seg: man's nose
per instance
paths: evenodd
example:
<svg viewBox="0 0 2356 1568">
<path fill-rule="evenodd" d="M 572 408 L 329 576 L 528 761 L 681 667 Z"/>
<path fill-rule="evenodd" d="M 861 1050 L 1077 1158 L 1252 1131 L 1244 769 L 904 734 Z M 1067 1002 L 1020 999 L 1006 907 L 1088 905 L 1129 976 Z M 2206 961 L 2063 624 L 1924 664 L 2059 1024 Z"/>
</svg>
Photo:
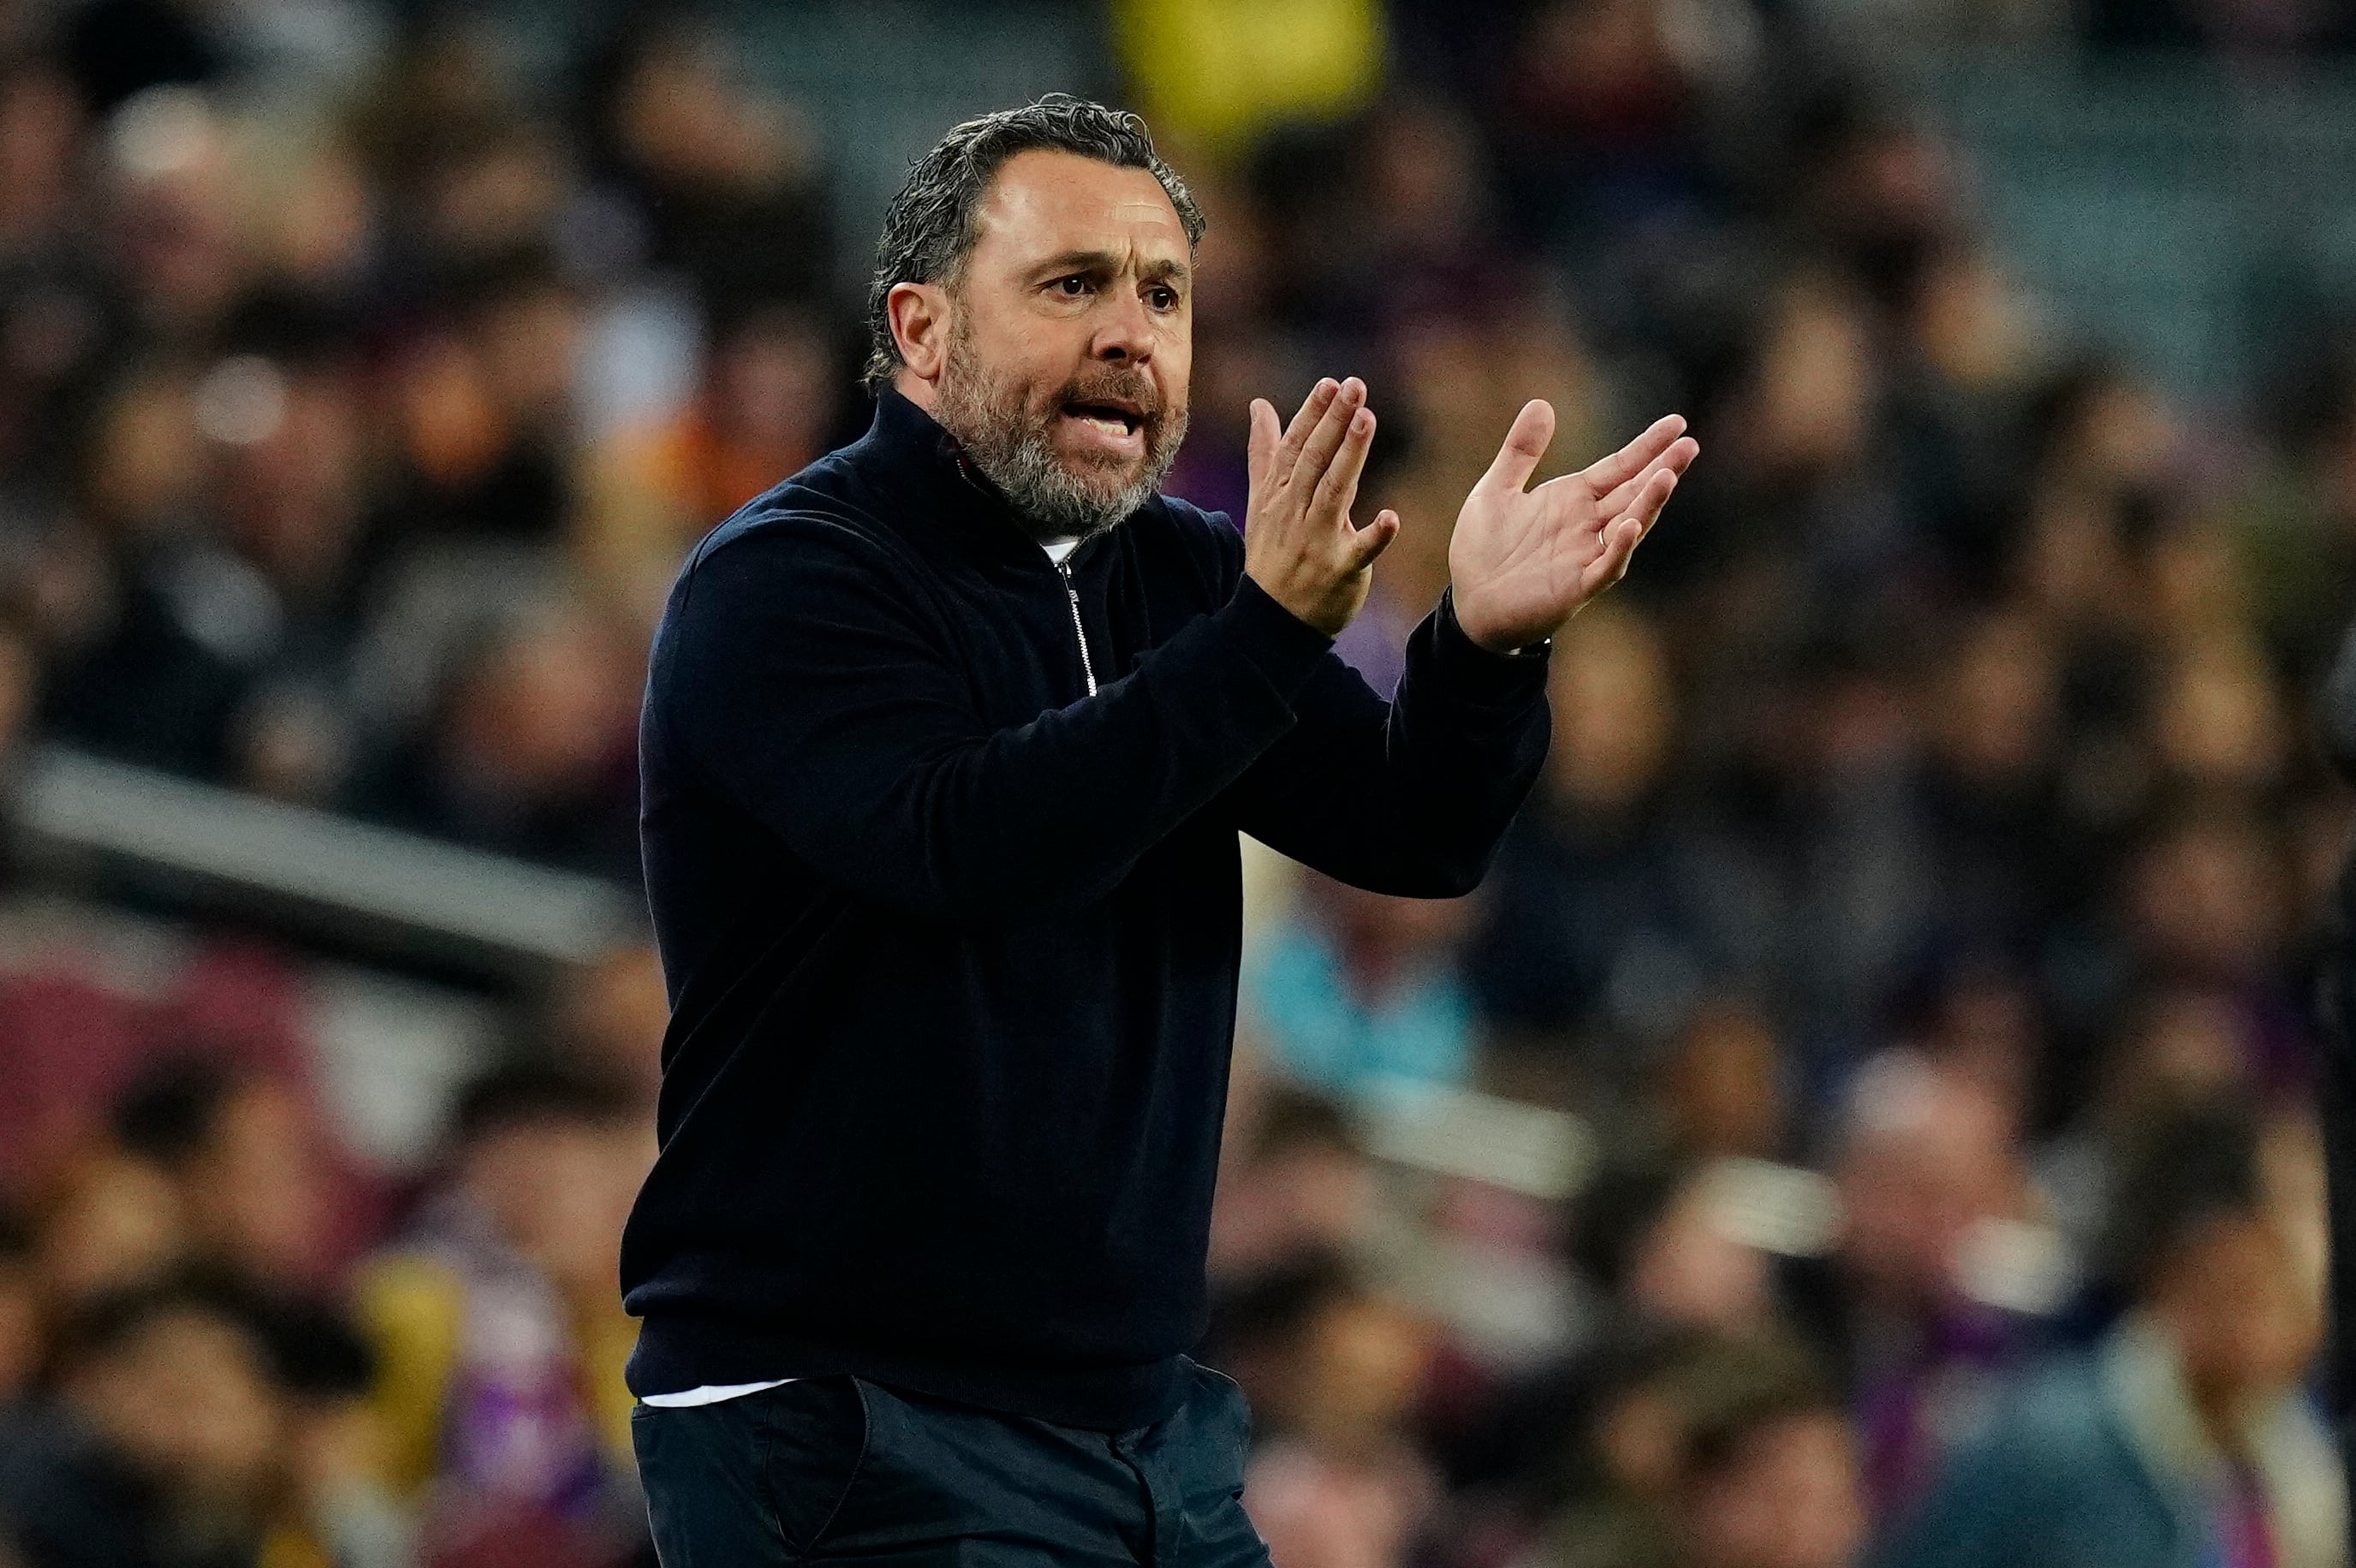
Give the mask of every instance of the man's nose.
<svg viewBox="0 0 2356 1568">
<path fill-rule="evenodd" d="M 1116 364 L 1141 364 L 1150 358 L 1153 351 L 1153 322 L 1141 299 L 1116 294 L 1108 297 L 1093 347 L 1096 358 Z"/>
</svg>

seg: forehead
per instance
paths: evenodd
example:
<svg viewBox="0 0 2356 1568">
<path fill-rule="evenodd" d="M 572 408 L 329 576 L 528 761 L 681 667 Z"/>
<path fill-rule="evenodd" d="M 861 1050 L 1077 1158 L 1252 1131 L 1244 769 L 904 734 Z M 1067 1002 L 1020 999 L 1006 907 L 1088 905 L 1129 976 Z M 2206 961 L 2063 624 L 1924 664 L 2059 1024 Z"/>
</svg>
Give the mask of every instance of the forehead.
<svg viewBox="0 0 2356 1568">
<path fill-rule="evenodd" d="M 1137 251 L 1141 261 L 1188 260 L 1189 247 L 1183 226 L 1161 183 L 1150 170 L 1119 166 L 1062 151 L 1033 150 L 1013 156 L 998 171 L 980 208 L 976 251 L 1004 251 L 1012 259 L 1078 251 Z"/>
</svg>

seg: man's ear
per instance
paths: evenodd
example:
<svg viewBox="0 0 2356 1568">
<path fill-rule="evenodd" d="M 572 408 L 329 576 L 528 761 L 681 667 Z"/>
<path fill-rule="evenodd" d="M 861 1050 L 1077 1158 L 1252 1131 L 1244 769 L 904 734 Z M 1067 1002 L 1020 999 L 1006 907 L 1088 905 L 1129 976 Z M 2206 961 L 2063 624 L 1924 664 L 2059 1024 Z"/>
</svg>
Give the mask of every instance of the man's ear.
<svg viewBox="0 0 2356 1568">
<path fill-rule="evenodd" d="M 951 329 L 951 305 L 947 289 L 937 283 L 900 283 L 892 288 L 886 301 L 887 315 L 900 355 L 909 373 L 926 382 L 937 381 L 946 367 Z"/>
</svg>

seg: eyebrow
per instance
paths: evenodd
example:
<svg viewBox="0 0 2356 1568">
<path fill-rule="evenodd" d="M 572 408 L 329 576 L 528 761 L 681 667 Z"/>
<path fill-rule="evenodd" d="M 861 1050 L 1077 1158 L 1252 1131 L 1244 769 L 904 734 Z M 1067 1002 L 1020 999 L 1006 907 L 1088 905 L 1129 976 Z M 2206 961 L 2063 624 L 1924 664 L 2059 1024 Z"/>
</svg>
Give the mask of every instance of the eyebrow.
<svg viewBox="0 0 2356 1568">
<path fill-rule="evenodd" d="M 1035 275 L 1043 277 L 1064 274 L 1075 272 L 1114 272 L 1120 269 L 1121 260 L 1116 253 L 1107 251 L 1076 251 L 1061 253 L 1042 261 L 1033 270 Z M 1164 258 L 1146 263 L 1141 270 L 1141 279 L 1146 282 L 1187 281 L 1191 279 L 1191 270 L 1186 263 L 1173 259 Z"/>
</svg>

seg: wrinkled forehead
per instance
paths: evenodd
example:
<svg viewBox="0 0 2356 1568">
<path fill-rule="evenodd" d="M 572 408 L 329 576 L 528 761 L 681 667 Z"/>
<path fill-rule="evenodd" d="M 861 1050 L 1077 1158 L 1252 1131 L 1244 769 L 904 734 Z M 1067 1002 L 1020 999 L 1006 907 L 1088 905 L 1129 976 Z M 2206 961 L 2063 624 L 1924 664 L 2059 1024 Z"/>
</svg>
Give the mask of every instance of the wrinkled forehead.
<svg viewBox="0 0 2356 1568">
<path fill-rule="evenodd" d="M 1114 255 L 1143 271 L 1191 270 L 1191 248 L 1183 226 L 1165 190 L 1151 170 L 1119 166 L 1061 151 L 1033 150 L 1015 155 L 1000 169 L 979 208 L 975 264 L 1018 268 L 1033 261 L 1062 254 L 1087 252 Z"/>
</svg>

